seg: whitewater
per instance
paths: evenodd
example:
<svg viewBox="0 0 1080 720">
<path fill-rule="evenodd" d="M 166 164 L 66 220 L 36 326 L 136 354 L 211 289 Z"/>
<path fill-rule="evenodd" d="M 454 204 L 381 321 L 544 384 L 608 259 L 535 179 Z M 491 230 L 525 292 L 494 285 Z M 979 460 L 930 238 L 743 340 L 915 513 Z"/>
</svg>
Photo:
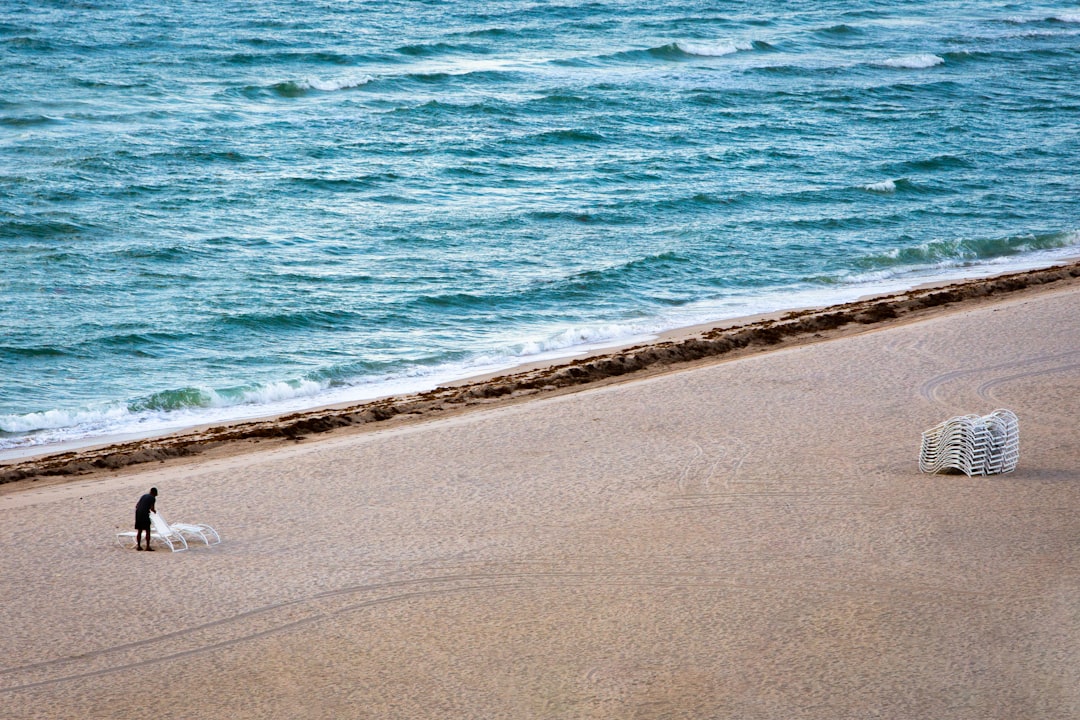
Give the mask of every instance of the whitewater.
<svg viewBox="0 0 1080 720">
<path fill-rule="evenodd" d="M 664 330 L 787 308 L 823 305 L 936 281 L 1038 267 L 1080 255 L 1080 82 L 1080 8 L 1071 3 L 667 2 L 367 2 L 87 0 L 79 3 L 9 0 L 0 14 L 0 458 L 427 389 L 453 380 L 655 336 Z"/>
</svg>

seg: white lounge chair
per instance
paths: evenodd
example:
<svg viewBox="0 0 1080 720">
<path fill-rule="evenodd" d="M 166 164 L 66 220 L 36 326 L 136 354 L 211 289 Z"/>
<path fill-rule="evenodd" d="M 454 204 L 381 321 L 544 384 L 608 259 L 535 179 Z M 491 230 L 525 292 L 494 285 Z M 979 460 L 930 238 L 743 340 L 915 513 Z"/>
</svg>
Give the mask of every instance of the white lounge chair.
<svg viewBox="0 0 1080 720">
<path fill-rule="evenodd" d="M 920 471 L 928 473 L 958 471 L 970 476 L 1012 472 L 1016 468 L 1019 457 L 1019 423 L 1016 415 L 1008 409 L 998 409 L 985 416 L 969 415 L 953 417 L 922 433 L 922 442 L 919 461 Z"/>
<path fill-rule="evenodd" d="M 220 537 L 216 530 L 208 525 L 204 524 L 174 523 L 165 523 L 164 519 L 158 512 L 156 516 L 163 524 L 187 538 L 198 538 L 207 546 L 220 543 Z"/>
<path fill-rule="evenodd" d="M 179 531 L 169 526 L 159 514 L 151 511 L 150 515 L 152 527 L 147 541 L 148 547 L 151 540 L 157 540 L 167 545 L 171 551 L 175 552 L 189 549 L 187 541 Z M 117 532 L 117 543 L 123 545 L 129 539 L 138 540 L 137 535 L 138 531 Z"/>
</svg>

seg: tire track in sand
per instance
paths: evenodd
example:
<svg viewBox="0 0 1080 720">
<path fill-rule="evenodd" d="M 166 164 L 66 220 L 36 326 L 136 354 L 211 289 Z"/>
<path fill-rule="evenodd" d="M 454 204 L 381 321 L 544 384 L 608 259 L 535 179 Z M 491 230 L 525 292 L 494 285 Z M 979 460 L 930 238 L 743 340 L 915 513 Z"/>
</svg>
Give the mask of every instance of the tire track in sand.
<svg viewBox="0 0 1080 720">
<path fill-rule="evenodd" d="M 939 375 L 923 383 L 919 390 L 920 396 L 926 400 L 941 405 L 949 404 L 943 396 L 945 386 L 973 376 L 989 374 L 989 378 L 976 387 L 976 394 L 983 399 L 992 399 L 989 394 L 993 388 L 1015 380 L 1066 371 L 1076 368 L 1080 363 L 1069 362 L 1080 355 L 1080 351 L 1070 351 L 1064 353 L 1034 357 L 1016 361 L 954 371 Z M 1008 372 L 1016 369 L 1025 369 L 1021 372 Z"/>
<path fill-rule="evenodd" d="M 659 571 L 591 570 L 523 570 L 511 567 L 511 571 L 469 572 L 353 586 L 318 593 L 306 598 L 270 605 L 186 629 L 85 653 L 0 670 L 0 678 L 9 678 L 0 693 L 26 691 L 138 669 L 157 664 L 202 656 L 217 650 L 295 630 L 344 615 L 383 605 L 464 593 L 489 592 L 519 592 L 557 587 L 597 589 L 654 587 L 741 590 L 756 592 L 803 592 L 849 597 L 854 594 L 876 597 L 897 592 L 888 584 L 821 578 L 804 579 L 795 584 L 789 576 L 756 576 L 738 579 L 700 569 Z M 985 593 L 927 586 L 910 586 L 901 590 L 918 597 L 941 601 L 942 596 L 967 603 L 989 596 Z M 375 595 L 357 601 L 364 594 Z"/>
</svg>

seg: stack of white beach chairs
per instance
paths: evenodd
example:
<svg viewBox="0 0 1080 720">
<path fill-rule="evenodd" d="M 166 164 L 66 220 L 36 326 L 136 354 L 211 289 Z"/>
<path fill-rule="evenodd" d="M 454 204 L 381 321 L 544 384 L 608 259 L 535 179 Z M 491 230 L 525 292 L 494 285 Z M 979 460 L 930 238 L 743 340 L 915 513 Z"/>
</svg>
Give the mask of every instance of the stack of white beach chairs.
<svg viewBox="0 0 1080 720">
<path fill-rule="evenodd" d="M 927 473 L 958 471 L 970 476 L 1013 472 L 1019 460 L 1019 424 L 1017 416 L 1010 410 L 998 409 L 985 416 L 971 415 L 953 417 L 922 433 L 922 442 L 919 463 L 920 471 Z"/>
</svg>

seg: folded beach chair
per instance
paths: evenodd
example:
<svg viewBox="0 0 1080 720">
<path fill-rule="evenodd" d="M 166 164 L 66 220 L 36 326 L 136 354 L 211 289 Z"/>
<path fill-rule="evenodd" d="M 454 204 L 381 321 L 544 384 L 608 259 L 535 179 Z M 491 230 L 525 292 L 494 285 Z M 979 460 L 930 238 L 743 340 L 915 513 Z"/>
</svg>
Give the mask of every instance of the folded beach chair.
<svg viewBox="0 0 1080 720">
<path fill-rule="evenodd" d="M 150 515 L 152 526 L 149 542 L 157 540 L 167 545 L 171 551 L 175 552 L 188 549 L 187 541 L 179 531 L 169 526 L 159 514 L 151 511 Z M 117 543 L 123 545 L 127 539 L 137 540 L 137 531 L 117 532 Z"/>
<path fill-rule="evenodd" d="M 953 417 L 922 433 L 919 467 L 922 472 L 931 473 L 957 471 L 970 476 L 1013 472 L 1018 462 L 1019 456 L 1019 423 L 1016 415 L 1008 409 L 998 409 L 985 416 L 969 415 Z"/>
<path fill-rule="evenodd" d="M 220 543 L 220 537 L 216 530 L 206 524 L 166 523 L 160 512 L 155 515 L 161 522 L 172 530 L 179 533 L 186 538 L 198 538 L 207 546 Z"/>
</svg>

